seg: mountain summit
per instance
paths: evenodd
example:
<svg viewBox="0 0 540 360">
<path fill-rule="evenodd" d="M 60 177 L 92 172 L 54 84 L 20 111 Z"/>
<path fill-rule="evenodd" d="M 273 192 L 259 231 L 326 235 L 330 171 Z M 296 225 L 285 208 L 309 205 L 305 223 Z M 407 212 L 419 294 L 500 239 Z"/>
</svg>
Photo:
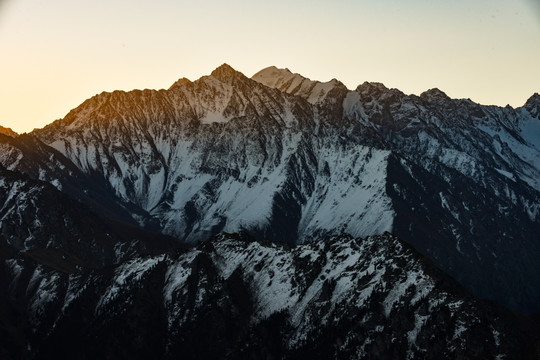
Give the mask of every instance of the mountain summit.
<svg viewBox="0 0 540 360">
<path fill-rule="evenodd" d="M 211 76 L 212 76 L 221 81 L 225 83 L 229 83 L 230 84 L 231 82 L 236 76 L 245 77 L 242 73 L 238 72 L 232 68 L 232 67 L 225 63 L 224 63 L 213 71 L 212 70 Z"/>
<path fill-rule="evenodd" d="M 537 93 L 535 93 L 527 100 L 524 106 L 531 114 L 532 116 L 537 118 L 540 119 L 540 95 Z"/>
<path fill-rule="evenodd" d="M 293 73 L 288 69 L 279 69 L 274 66 L 270 66 L 258 72 L 252 76 L 252 79 L 269 87 L 274 88 L 287 93 L 303 97 L 311 103 L 316 103 L 324 99 L 330 91 L 337 88 L 339 89 L 346 90 L 346 88 L 342 83 L 335 79 L 325 82 L 313 81 L 300 75 L 300 74 Z"/>
</svg>

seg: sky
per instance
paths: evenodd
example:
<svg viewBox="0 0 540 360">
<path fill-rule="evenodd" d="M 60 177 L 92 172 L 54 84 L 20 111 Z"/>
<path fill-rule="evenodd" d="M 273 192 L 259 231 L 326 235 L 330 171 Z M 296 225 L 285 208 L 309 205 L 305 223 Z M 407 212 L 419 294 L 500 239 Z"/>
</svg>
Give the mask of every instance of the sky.
<svg viewBox="0 0 540 360">
<path fill-rule="evenodd" d="M 482 104 L 520 107 L 534 92 L 540 92 L 540 0 L 344 0 L 202 1 L 162 0 L 0 0 L 0 125 L 22 132 L 28 132 L 61 118 L 86 99 L 103 91 L 166 88 L 183 76 L 195 81 L 225 62 L 248 77 L 268 66 L 286 67 L 311 79 L 325 81 L 336 78 L 352 90 L 365 81 L 376 81 L 409 94 L 418 94 L 435 86 L 454 98 L 469 98 Z"/>
</svg>

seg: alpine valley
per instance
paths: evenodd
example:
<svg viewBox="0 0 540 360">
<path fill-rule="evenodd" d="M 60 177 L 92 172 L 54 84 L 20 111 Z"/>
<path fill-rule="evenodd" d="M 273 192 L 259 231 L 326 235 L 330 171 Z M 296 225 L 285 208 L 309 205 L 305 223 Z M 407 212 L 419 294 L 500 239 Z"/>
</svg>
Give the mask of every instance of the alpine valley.
<svg viewBox="0 0 540 360">
<path fill-rule="evenodd" d="M 60 120 L 24 135 L 0 126 L 0 292 L 0 358 L 5 359 L 95 358 L 282 359 L 438 359 L 447 358 L 540 359 L 540 205 L 540 95 L 534 93 L 521 108 L 479 105 L 468 99 L 452 99 L 436 88 L 416 96 L 367 81 L 352 91 L 335 79 L 325 83 L 310 80 L 286 69 L 266 68 L 249 78 L 225 64 L 198 80 L 179 79 L 169 89 L 104 92 L 87 100 Z"/>
</svg>

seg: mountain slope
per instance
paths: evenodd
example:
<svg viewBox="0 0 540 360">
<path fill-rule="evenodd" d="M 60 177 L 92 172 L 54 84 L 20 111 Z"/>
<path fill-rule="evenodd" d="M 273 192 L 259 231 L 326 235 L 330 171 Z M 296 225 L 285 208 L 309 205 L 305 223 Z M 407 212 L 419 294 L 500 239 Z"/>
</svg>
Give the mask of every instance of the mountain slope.
<svg viewBox="0 0 540 360">
<path fill-rule="evenodd" d="M 135 211 L 138 216 L 145 217 L 144 213 L 139 211 L 128 203 L 123 202 L 114 195 L 108 183 L 99 175 L 83 172 L 68 159 L 59 152 L 42 142 L 34 136 L 29 134 L 24 134 L 16 138 L 9 137 L 0 135 L 0 163 L 9 170 L 19 171 L 36 180 L 45 181 L 49 183 L 72 198 L 88 206 L 94 211 L 110 218 L 135 225 L 138 224 L 129 213 Z"/>
<path fill-rule="evenodd" d="M 74 358 L 144 358 L 150 356 L 164 358 L 332 358 L 512 358 L 533 358 L 536 338 L 532 325 L 496 306 L 474 299 L 439 271 L 390 234 L 362 239 L 340 236 L 290 249 L 281 245 L 257 242 L 245 235 L 221 234 L 203 245 L 184 253 L 133 259 L 114 268 L 88 274 L 67 275 L 38 266 L 32 269 L 17 259 L 7 260 L 6 265 L 11 278 L 9 298 L 27 313 L 25 332 L 30 345 L 26 354 L 29 358 L 65 357 Z"/>
<path fill-rule="evenodd" d="M 286 93 L 299 96 L 304 98 L 313 104 L 321 102 L 330 95 L 337 90 L 348 90 L 342 83 L 335 79 L 325 83 L 317 81 L 313 81 L 304 77 L 299 74 L 294 74 L 288 69 L 281 69 L 271 66 L 258 72 L 250 78 L 269 87 L 274 88 Z"/>
<path fill-rule="evenodd" d="M 5 128 L 7 127 L 0 126 L 0 134 L 6 135 L 12 137 L 17 137 L 18 135 L 17 133 L 10 128 Z"/>
</svg>

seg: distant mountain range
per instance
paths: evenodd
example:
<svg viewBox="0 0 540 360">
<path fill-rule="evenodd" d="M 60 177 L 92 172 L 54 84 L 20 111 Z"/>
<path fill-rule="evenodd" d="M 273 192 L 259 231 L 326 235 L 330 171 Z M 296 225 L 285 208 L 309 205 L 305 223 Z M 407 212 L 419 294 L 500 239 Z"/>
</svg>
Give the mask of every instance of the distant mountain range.
<svg viewBox="0 0 540 360">
<path fill-rule="evenodd" d="M 184 353 L 213 319 L 197 320 L 206 313 L 221 313 L 220 327 L 231 328 L 230 339 L 219 339 L 226 333 L 216 329 L 207 341 L 223 341 L 214 356 L 246 357 L 320 355 L 352 357 L 425 357 L 431 350 L 440 357 L 495 357 L 499 354 L 533 356 L 536 338 L 535 322 L 474 297 L 490 299 L 521 313 L 540 312 L 540 95 L 534 94 L 521 108 L 483 106 L 466 99 L 454 100 L 436 88 L 417 95 L 407 95 L 378 83 L 365 83 L 350 91 L 338 79 L 323 83 L 271 66 L 249 78 L 225 64 L 198 80 L 179 79 L 168 90 L 119 91 L 98 94 L 47 127 L 22 135 L 0 129 L 0 239 L 6 267 L 0 281 L 9 295 L 4 308 L 15 308 L 27 320 L 22 326 L 5 312 L 2 328 L 15 343 L 37 346 L 28 356 L 47 357 L 61 337 L 69 334 L 76 318 L 91 319 L 90 310 L 105 314 L 97 321 L 82 322 L 89 333 L 98 331 L 92 341 L 80 336 L 67 351 L 75 351 L 79 340 L 90 346 L 127 320 L 132 329 L 109 340 L 123 345 L 139 327 L 155 326 L 162 339 L 140 351 L 162 351 L 163 356 Z M 301 278 L 272 295 L 255 279 L 270 271 L 284 279 Z M 269 349 L 263 353 L 238 345 L 248 340 Z M 436 345 L 428 340 L 440 326 L 446 340 Z M 330 276 L 314 258 L 325 257 L 333 264 Z M 185 290 L 174 301 L 166 295 L 171 286 Z M 141 316 L 155 305 L 162 317 L 151 319 Z M 401 326 L 389 316 L 398 300 Z M 245 251 L 272 252 L 270 262 Z M 348 250 L 368 243 L 357 258 Z M 264 296 L 279 296 L 264 306 L 259 303 Z M 370 254 L 379 260 L 369 272 Z M 49 294 L 49 301 L 39 302 L 40 292 Z M 475 344 L 479 341 L 491 344 L 481 351 Z M 318 330 L 314 318 L 327 318 Z M 232 242 L 224 253 L 214 248 Z M 116 310 L 125 305 L 136 313 Z M 114 301 L 103 303 L 112 290 Z M 209 283 L 201 284 L 201 270 Z M 5 354 L 17 353 L 5 345 Z M 232 322 L 238 316 L 243 325 Z"/>
</svg>

